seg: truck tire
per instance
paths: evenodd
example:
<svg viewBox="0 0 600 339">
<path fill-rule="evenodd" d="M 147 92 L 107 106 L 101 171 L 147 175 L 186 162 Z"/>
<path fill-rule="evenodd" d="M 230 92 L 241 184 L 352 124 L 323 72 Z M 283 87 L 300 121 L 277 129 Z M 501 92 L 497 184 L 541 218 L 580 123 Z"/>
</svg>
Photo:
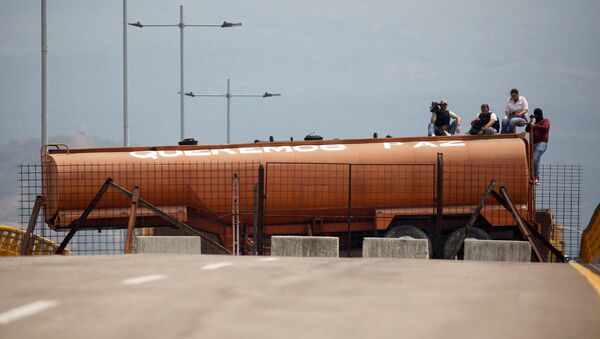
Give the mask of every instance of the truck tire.
<svg viewBox="0 0 600 339">
<path fill-rule="evenodd" d="M 384 236 L 384 238 L 389 238 L 412 239 L 428 239 L 428 244 L 429 258 L 432 258 L 433 252 L 432 241 L 425 232 L 418 228 L 414 226 L 408 225 L 398 225 L 400 226 L 395 226 L 389 229 Z"/>
<path fill-rule="evenodd" d="M 458 229 L 453 232 L 448 236 L 444 245 L 444 259 L 454 260 L 456 258 L 451 258 L 451 253 L 455 245 L 459 242 L 461 237 L 464 233 L 465 229 L 464 227 Z M 492 240 L 491 236 L 488 233 L 481 229 L 476 227 L 471 227 L 469 234 L 465 239 L 491 240 Z M 459 259 L 463 259 L 464 255 L 464 244 L 462 244 L 458 252 L 457 257 Z"/>
</svg>

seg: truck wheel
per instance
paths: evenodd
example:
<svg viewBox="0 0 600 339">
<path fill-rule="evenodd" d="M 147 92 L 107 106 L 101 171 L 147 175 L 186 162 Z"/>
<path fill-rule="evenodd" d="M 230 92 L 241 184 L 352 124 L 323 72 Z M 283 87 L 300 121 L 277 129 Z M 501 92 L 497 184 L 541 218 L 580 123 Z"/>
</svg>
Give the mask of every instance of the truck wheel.
<svg viewBox="0 0 600 339">
<path fill-rule="evenodd" d="M 428 244 L 429 258 L 432 258 L 433 254 L 433 249 L 431 240 L 425 232 L 418 228 L 414 226 L 408 225 L 402 225 L 398 226 L 395 226 L 388 230 L 384 236 L 384 238 L 389 238 L 412 239 L 428 239 Z"/>
<path fill-rule="evenodd" d="M 465 229 L 464 227 L 458 229 L 453 232 L 448 236 L 444 245 L 444 259 L 449 259 L 453 260 L 456 258 L 451 258 L 451 253 L 454 247 L 460 240 L 460 239 L 464 233 Z M 491 240 L 492 240 L 491 236 L 483 230 L 479 228 L 471 227 L 469 234 L 465 239 Z M 462 244 L 458 252 L 457 257 L 459 259 L 463 259 L 464 255 L 464 244 Z"/>
</svg>

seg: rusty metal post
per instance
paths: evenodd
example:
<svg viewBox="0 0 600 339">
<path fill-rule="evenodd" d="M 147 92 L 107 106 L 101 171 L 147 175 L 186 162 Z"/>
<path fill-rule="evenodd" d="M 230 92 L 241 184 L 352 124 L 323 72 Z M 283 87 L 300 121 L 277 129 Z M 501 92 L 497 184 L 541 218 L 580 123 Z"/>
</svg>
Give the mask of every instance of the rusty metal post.
<svg viewBox="0 0 600 339">
<path fill-rule="evenodd" d="M 436 212 L 435 221 L 432 240 L 434 257 L 441 257 L 442 250 L 441 237 L 441 231 L 443 219 L 443 209 L 444 205 L 443 198 L 444 194 L 443 189 L 444 182 L 443 171 L 444 168 L 443 163 L 443 153 L 437 153 L 437 176 L 436 199 Z"/>
<path fill-rule="evenodd" d="M 351 257 L 351 226 L 352 222 L 351 218 L 352 218 L 351 214 L 352 200 L 351 198 L 352 194 L 352 164 L 349 164 L 348 173 L 348 212 L 347 210 L 348 215 L 347 224 L 348 222 L 347 233 L 347 257 Z"/>
<path fill-rule="evenodd" d="M 508 193 L 505 187 L 500 187 L 500 194 L 509 207 L 509 211 L 512 215 L 519 228 L 524 236 L 530 243 L 535 255 L 539 262 L 544 262 L 545 260 L 532 234 L 526 223 L 522 218 L 517 209 L 514 203 Z"/>
<path fill-rule="evenodd" d="M 257 201 L 257 207 L 256 222 L 257 226 L 256 237 L 255 241 L 258 255 L 264 255 L 264 239 L 265 217 L 265 173 L 264 166 L 261 164 L 258 169 Z"/>
<path fill-rule="evenodd" d="M 535 181 L 535 174 L 534 167 L 535 169 L 534 156 L 534 125 L 530 125 L 529 134 L 529 165 L 530 163 L 529 172 L 530 179 L 529 181 L 528 212 L 528 220 L 535 221 L 536 196 Z M 538 226 L 537 232 L 541 233 L 541 226 Z"/>
<path fill-rule="evenodd" d="M 257 255 L 257 237 L 258 215 L 258 189 L 257 184 L 255 184 L 253 190 L 253 234 L 252 249 L 252 253 L 253 255 Z"/>
<path fill-rule="evenodd" d="M 27 230 L 24 236 L 22 241 L 21 254 L 23 256 L 28 255 L 30 244 L 31 238 L 37 222 L 43 199 L 42 200 L 42 196 L 36 196 L 36 198 L 32 211 Z"/>
<path fill-rule="evenodd" d="M 239 178 L 237 173 L 234 173 L 232 179 L 232 255 L 240 255 L 240 223 L 239 200 Z"/>
<path fill-rule="evenodd" d="M 124 248 L 124 252 L 127 254 L 133 253 L 133 239 L 135 224 L 137 205 L 139 198 L 139 186 L 135 186 L 133 190 L 133 195 L 131 198 L 131 206 L 128 224 L 126 239 Z"/>
</svg>

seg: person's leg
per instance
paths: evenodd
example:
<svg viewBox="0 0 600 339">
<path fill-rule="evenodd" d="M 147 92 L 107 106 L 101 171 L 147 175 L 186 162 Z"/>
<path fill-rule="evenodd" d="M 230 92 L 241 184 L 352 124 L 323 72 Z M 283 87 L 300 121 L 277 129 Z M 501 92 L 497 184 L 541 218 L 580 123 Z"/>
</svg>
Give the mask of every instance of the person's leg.
<svg viewBox="0 0 600 339">
<path fill-rule="evenodd" d="M 433 130 L 434 128 L 434 132 L 433 135 L 436 136 L 444 136 L 447 134 L 445 133 L 448 129 L 448 126 L 446 125 L 442 126 L 438 126 L 434 125 Z"/>
<path fill-rule="evenodd" d="M 527 120 L 521 117 L 514 117 L 510 119 L 508 124 L 510 132 L 508 133 L 514 133 L 516 130 L 516 126 L 520 126 L 522 123 L 526 123 L 527 121 Z"/>
<path fill-rule="evenodd" d="M 483 134 L 486 135 L 492 135 L 496 133 L 496 130 L 492 127 L 490 127 L 485 129 Z"/>
<path fill-rule="evenodd" d="M 451 135 L 455 135 L 457 127 L 457 121 L 455 120 L 450 124 L 449 128 L 449 132 Z"/>
<path fill-rule="evenodd" d="M 430 136 L 435 135 L 435 131 L 434 127 L 435 125 L 431 123 L 429 123 L 428 126 L 428 136 Z"/>
<path fill-rule="evenodd" d="M 507 134 L 511 132 L 507 131 L 508 127 L 509 129 L 509 118 L 510 117 L 506 116 L 502 119 L 501 124 L 501 134 Z"/>
<path fill-rule="evenodd" d="M 534 145 L 534 171 L 535 179 L 539 181 L 539 166 L 541 158 L 541 157 L 546 150 L 547 148 L 547 143 L 543 142 L 539 142 L 535 144 Z"/>
</svg>

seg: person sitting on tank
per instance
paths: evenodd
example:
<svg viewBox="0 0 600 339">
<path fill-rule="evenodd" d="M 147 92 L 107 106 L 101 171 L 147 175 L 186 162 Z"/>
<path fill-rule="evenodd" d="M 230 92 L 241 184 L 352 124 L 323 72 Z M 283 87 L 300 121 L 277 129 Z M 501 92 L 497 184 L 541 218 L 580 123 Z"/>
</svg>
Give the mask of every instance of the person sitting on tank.
<svg viewBox="0 0 600 339">
<path fill-rule="evenodd" d="M 455 112 L 448 110 L 448 103 L 447 99 L 443 99 L 438 103 L 433 101 L 430 108 L 431 116 L 430 122 L 428 126 L 428 136 L 436 135 L 437 136 L 450 136 L 460 132 L 461 117 L 456 114 Z M 450 123 L 451 118 L 455 120 Z"/>
<path fill-rule="evenodd" d="M 528 111 L 528 103 L 525 97 L 519 95 L 518 89 L 514 88 L 510 91 L 510 97 L 507 99 L 505 111 L 506 116 L 503 119 L 501 125 L 502 125 L 501 132 L 503 134 L 510 134 L 515 133 L 517 126 L 525 126 L 529 123 L 527 123 L 526 115 Z"/>
<path fill-rule="evenodd" d="M 481 112 L 475 116 L 471 123 L 471 127 L 468 134 L 473 135 L 492 135 L 498 133 L 499 123 L 496 114 L 490 111 L 489 105 L 485 103 L 481 105 Z"/>
</svg>

